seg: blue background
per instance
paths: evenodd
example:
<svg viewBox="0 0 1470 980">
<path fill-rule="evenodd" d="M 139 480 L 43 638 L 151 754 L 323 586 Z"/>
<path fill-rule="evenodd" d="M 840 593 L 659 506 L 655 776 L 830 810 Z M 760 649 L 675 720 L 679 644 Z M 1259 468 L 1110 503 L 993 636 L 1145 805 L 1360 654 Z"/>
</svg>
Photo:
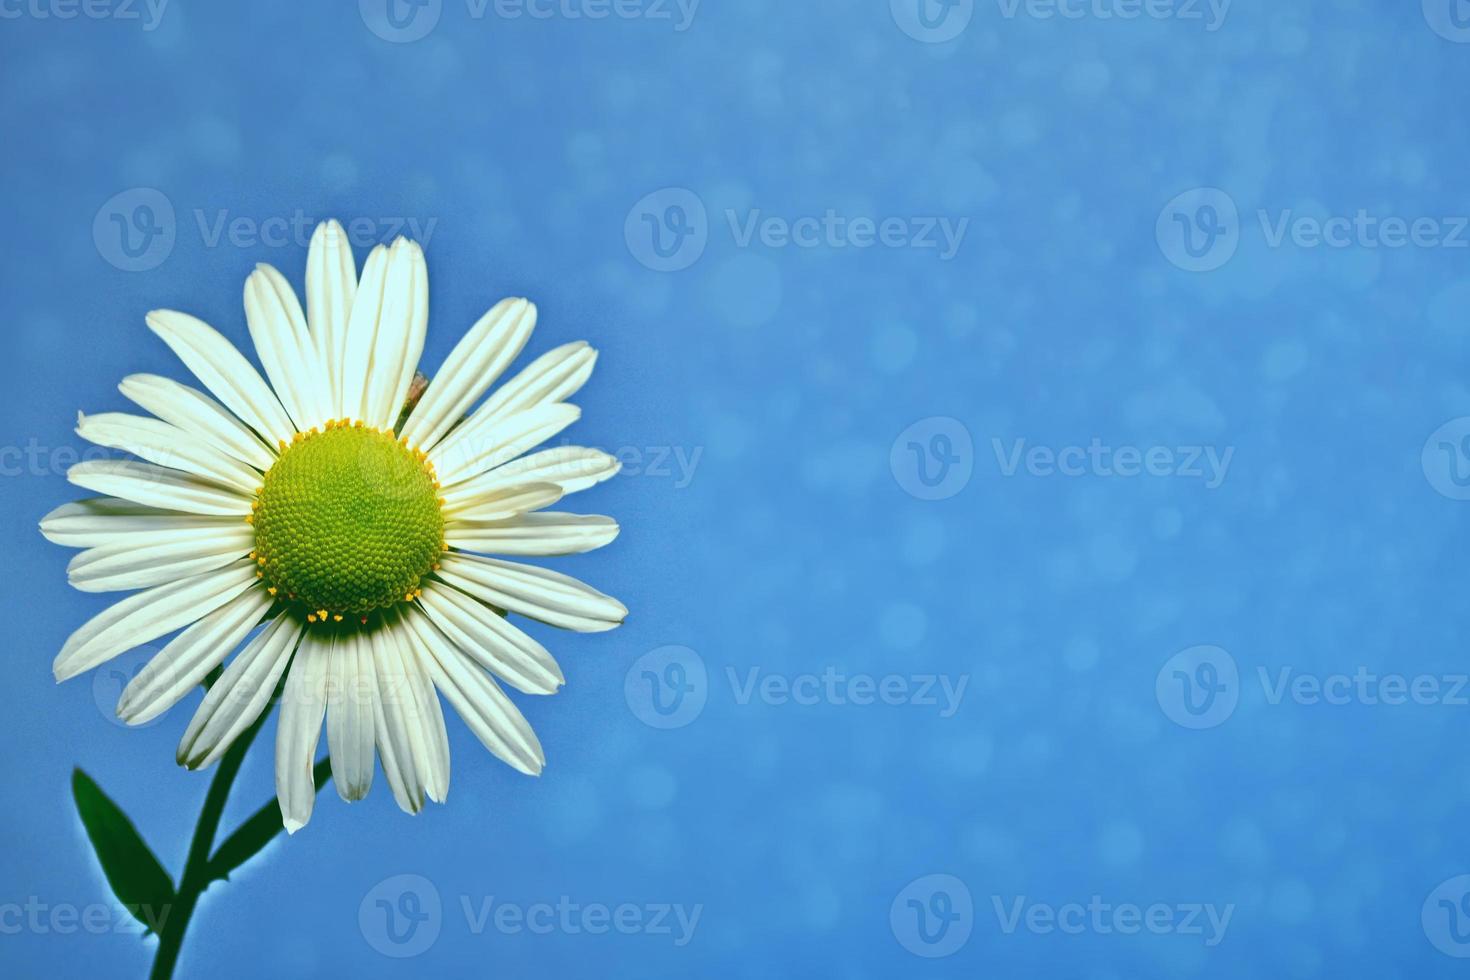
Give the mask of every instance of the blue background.
<svg viewBox="0 0 1470 980">
<path fill-rule="evenodd" d="M 52 684 L 49 662 L 69 633 L 108 601 L 66 587 L 66 552 L 41 540 L 35 521 L 68 498 L 75 412 L 126 408 L 114 385 L 132 371 L 188 375 L 142 324 L 147 309 L 177 306 L 246 343 L 239 290 L 254 262 L 272 262 L 301 287 L 305 242 L 212 239 L 217 219 L 365 217 L 387 238 L 397 217 L 432 221 L 430 368 L 501 295 L 530 295 L 542 311 L 531 353 L 583 337 L 603 351 L 574 441 L 646 454 L 641 464 L 568 507 L 617 516 L 624 535 L 605 551 L 552 563 L 622 598 L 633 611 L 622 630 L 590 638 L 539 629 L 570 679 L 556 698 L 520 699 L 550 758 L 539 781 L 497 764 L 453 717 L 451 801 L 412 819 L 398 812 L 381 777 L 367 802 L 349 808 L 326 789 L 311 824 L 208 893 L 186 944 L 180 976 L 1064 977 L 1438 977 L 1464 972 L 1431 890 L 1470 869 L 1464 704 L 1272 703 L 1258 673 L 1452 675 L 1466 671 L 1463 559 L 1468 506 L 1420 451 L 1443 422 L 1470 414 L 1466 340 L 1470 252 L 1461 247 L 1273 244 L 1257 216 L 1446 218 L 1470 214 L 1463 105 L 1470 53 L 1433 2 L 1237 2 L 1213 32 L 1201 20 L 1038 17 L 979 0 L 965 29 L 944 44 L 912 38 L 886 0 L 705 0 L 686 31 L 660 18 L 474 17 L 463 0 L 447 0 L 426 37 L 389 41 L 371 4 L 170 2 L 155 27 L 121 16 L 61 18 L 44 0 L 6 1 L 0 25 L 0 131 L 5 132 L 3 284 L 6 560 L 0 615 L 10 624 L 0 760 L 0 906 L 82 907 L 111 900 L 69 800 L 73 765 L 93 773 L 177 873 L 209 778 L 176 768 L 172 755 L 197 695 L 148 728 L 129 732 L 110 719 L 119 673 Z M 694 937 L 476 931 L 462 909 L 493 901 L 703 906 Z M 1196 935 L 1004 931 L 993 904 L 1089 902 L 1235 906 L 1222 943 Z M 970 219 L 961 250 L 741 244 L 725 215 Z M 1226 477 L 1006 474 L 991 440 L 1059 448 L 1105 445 L 1234 448 Z M 921 704 L 743 702 L 728 672 L 794 677 L 831 668 L 848 675 L 966 678 L 958 712 Z M 9 976 L 142 975 L 153 941 L 16 924 L 0 919 L 0 962 Z M 655 729 L 624 693 L 638 658 L 665 645 L 688 646 L 706 669 L 703 712 L 680 728 Z M 1175 723 L 1169 658 L 1200 643 L 1222 646 L 1239 669 L 1234 714 L 1201 731 Z M 398 874 L 422 875 L 442 901 L 438 938 L 417 958 L 385 957 L 367 897 Z M 932 417 L 955 418 L 972 440 L 969 480 L 944 500 L 922 499 L 898 434 Z M 649 269 L 639 201 L 664 188 L 686 188 L 706 210 L 686 269 Z M 131 272 L 103 231 L 136 188 L 155 188 L 174 209 L 172 246 L 154 268 Z M 963 881 L 974 905 L 951 956 L 929 959 L 906 903 L 910 883 L 938 873 Z M 1191 272 L 1167 229 L 1211 214 L 1168 202 L 1197 187 L 1218 188 L 1238 209 L 1209 271 Z M 227 828 L 271 797 L 270 726 L 237 782 Z M 691 477 L 649 464 L 667 449 L 698 458 Z"/>
</svg>

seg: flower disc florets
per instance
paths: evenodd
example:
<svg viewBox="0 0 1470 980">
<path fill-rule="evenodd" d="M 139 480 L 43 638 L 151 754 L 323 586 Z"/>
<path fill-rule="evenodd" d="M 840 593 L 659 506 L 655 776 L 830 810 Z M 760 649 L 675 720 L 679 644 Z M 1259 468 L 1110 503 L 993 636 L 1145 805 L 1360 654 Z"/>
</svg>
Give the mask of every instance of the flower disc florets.
<svg viewBox="0 0 1470 980">
<path fill-rule="evenodd" d="M 251 521 L 256 529 L 256 558 L 261 578 L 275 596 L 301 605 L 311 621 L 365 619 L 371 612 L 413 599 L 444 551 L 444 525 L 438 483 L 428 459 L 388 431 L 364 427 L 361 423 L 329 422 L 325 430 L 299 434 L 265 475 Z"/>
</svg>

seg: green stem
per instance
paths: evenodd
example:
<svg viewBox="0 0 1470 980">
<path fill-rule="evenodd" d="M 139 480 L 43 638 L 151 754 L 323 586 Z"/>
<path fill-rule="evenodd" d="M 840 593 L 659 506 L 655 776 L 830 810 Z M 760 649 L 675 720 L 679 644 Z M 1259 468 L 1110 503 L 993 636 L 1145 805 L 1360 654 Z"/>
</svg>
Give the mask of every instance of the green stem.
<svg viewBox="0 0 1470 980">
<path fill-rule="evenodd" d="M 154 980 L 169 980 L 173 974 L 189 922 L 203 892 L 218 875 L 212 874 L 211 850 L 231 787 L 246 754 L 269 714 L 269 709 L 237 739 L 222 758 L 205 800 L 171 910 L 159 931 L 160 940 L 150 977 Z M 227 851 L 229 843 L 251 828 L 259 831 L 262 823 L 274 813 L 276 834 L 282 829 L 278 803 L 272 801 L 255 814 L 220 850 Z M 329 773 L 328 761 L 322 760 L 316 766 L 316 789 L 320 789 Z"/>
</svg>

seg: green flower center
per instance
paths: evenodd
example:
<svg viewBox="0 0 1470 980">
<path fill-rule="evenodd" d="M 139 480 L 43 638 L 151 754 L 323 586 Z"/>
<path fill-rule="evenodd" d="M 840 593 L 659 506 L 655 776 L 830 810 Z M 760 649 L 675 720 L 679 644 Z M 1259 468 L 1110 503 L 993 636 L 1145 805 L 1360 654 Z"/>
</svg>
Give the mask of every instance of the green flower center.
<svg viewBox="0 0 1470 980">
<path fill-rule="evenodd" d="M 366 618 L 369 613 L 412 599 L 444 550 L 444 520 L 433 465 L 391 433 L 344 422 L 329 422 L 325 431 L 311 430 L 286 447 L 265 476 L 252 521 L 256 530 L 256 558 L 263 583 L 283 600 L 299 603 L 313 622 L 330 616 L 339 623 L 346 617 Z"/>
</svg>

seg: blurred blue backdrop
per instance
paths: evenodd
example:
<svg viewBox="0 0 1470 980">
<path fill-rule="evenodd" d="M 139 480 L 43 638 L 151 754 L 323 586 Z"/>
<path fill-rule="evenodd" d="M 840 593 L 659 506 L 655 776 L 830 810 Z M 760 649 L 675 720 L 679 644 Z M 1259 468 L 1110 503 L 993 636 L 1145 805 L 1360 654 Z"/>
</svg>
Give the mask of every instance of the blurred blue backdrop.
<svg viewBox="0 0 1470 980">
<path fill-rule="evenodd" d="M 623 454 L 625 474 L 571 502 L 620 519 L 624 536 L 602 552 L 553 564 L 621 597 L 633 611 L 622 630 L 591 638 L 540 630 L 570 679 L 557 698 L 520 699 L 550 758 L 538 781 L 497 764 L 453 718 L 450 804 L 404 817 L 382 783 L 352 808 L 325 790 L 311 825 L 208 893 L 185 948 L 181 977 L 618 977 L 1433 977 L 1459 975 L 1470 949 L 1470 781 L 1462 546 L 1470 532 L 1469 236 L 1462 95 L 1470 81 L 1470 11 L 1462 0 L 1208 3 L 1203 0 L 684 0 L 391 0 L 233 7 L 194 0 L 0 0 L 0 127 L 5 135 L 4 384 L 5 620 L 11 624 L 0 770 L 0 963 L 6 976 L 140 976 L 154 948 L 116 911 L 69 799 L 73 765 L 94 774 L 177 872 L 209 778 L 176 768 L 172 753 L 198 696 L 140 731 L 112 719 L 117 694 L 149 650 L 58 688 L 49 663 L 69 633 L 107 602 L 66 587 L 67 553 L 41 540 L 35 521 L 79 492 L 62 475 L 86 448 L 72 432 L 76 412 L 125 408 L 114 384 L 133 371 L 188 376 L 142 322 L 161 305 L 197 313 L 244 345 L 241 284 L 256 262 L 275 263 L 300 287 L 311 224 L 353 218 L 359 249 L 404 232 L 426 243 L 433 291 L 428 368 L 502 295 L 532 296 L 542 311 L 531 354 L 584 337 L 604 352 L 570 439 Z M 235 785 L 226 828 L 271 798 L 270 727 Z"/>
</svg>

